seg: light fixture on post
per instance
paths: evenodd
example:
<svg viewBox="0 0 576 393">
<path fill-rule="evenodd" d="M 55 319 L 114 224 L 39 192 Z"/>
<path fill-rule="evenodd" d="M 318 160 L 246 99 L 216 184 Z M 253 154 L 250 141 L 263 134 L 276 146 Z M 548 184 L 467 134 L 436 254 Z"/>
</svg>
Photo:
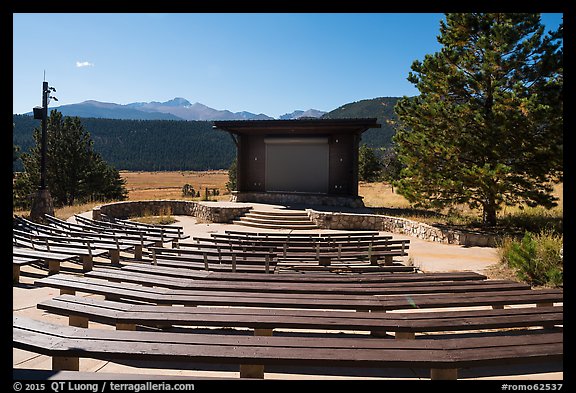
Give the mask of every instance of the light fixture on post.
<svg viewBox="0 0 576 393">
<path fill-rule="evenodd" d="M 53 87 L 48 87 L 48 82 L 44 81 L 43 83 L 42 98 L 42 107 L 33 107 L 34 119 L 42 120 L 41 149 L 40 176 L 40 184 L 36 195 L 33 201 L 30 214 L 30 219 L 37 222 L 43 222 L 45 213 L 46 214 L 54 216 L 54 208 L 52 199 L 46 183 L 46 169 L 47 135 L 47 123 L 48 105 L 51 99 L 58 100 L 49 94 L 56 91 Z"/>
</svg>

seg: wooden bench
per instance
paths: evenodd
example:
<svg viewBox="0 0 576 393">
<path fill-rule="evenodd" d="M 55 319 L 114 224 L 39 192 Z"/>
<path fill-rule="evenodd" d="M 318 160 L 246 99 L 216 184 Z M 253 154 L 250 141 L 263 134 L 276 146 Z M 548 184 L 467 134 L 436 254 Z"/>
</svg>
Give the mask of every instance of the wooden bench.
<svg viewBox="0 0 576 393">
<path fill-rule="evenodd" d="M 117 241 L 115 242 L 111 242 L 100 240 L 96 240 L 92 238 L 41 234 L 35 234 L 30 232 L 13 229 L 13 236 L 17 236 L 21 239 L 26 239 L 34 246 L 38 245 L 39 246 L 45 245 L 46 247 L 61 246 L 95 250 L 107 250 L 112 264 L 115 265 L 120 265 L 120 252 L 123 252 L 133 250 L 134 246 L 130 245 L 121 244 Z"/>
<path fill-rule="evenodd" d="M 432 293 L 450 293 L 526 289 L 530 289 L 530 285 L 508 280 L 462 281 L 405 282 L 387 283 L 367 283 L 353 284 L 289 282 L 279 282 L 272 285 L 267 282 L 263 282 L 212 280 L 177 278 L 117 269 L 101 268 L 85 273 L 86 277 L 102 278 L 112 281 L 133 283 L 148 286 L 155 286 L 176 289 L 195 289 L 223 291 L 232 291 L 296 293 L 320 293 L 357 294 L 379 294 Z"/>
<path fill-rule="evenodd" d="M 529 307 L 489 310 L 472 310 L 405 313 L 358 313 L 342 311 L 296 310 L 281 310 L 268 308 L 210 307 L 191 308 L 187 307 L 157 306 L 134 304 L 68 295 L 63 295 L 37 304 L 38 309 L 68 317 L 70 326 L 89 328 L 89 321 L 115 326 L 120 330 L 135 330 L 137 325 L 166 328 L 175 325 L 181 326 L 249 328 L 253 330 L 255 335 L 272 335 L 273 329 L 288 329 L 301 331 L 305 333 L 311 330 L 370 332 L 374 335 L 383 335 L 392 331 L 397 339 L 414 339 L 416 333 L 444 332 L 460 332 L 465 331 L 469 334 L 484 333 L 489 329 L 504 329 L 538 327 L 550 328 L 563 325 L 563 307 Z"/>
<path fill-rule="evenodd" d="M 177 333 L 88 329 L 58 325 L 24 317 L 13 316 L 13 347 L 52 357 L 52 370 L 80 371 L 80 358 L 91 358 L 104 360 L 179 361 L 218 364 L 240 364 L 240 378 L 264 378 L 264 368 L 268 365 L 308 367 L 346 367 L 363 368 L 413 367 L 430 369 L 430 379 L 458 379 L 458 368 L 491 365 L 506 365 L 563 360 L 563 333 L 536 332 L 495 337 L 486 337 L 404 340 L 385 340 L 374 338 L 353 338 L 301 337 L 297 340 L 287 337 L 278 337 Z"/>
<path fill-rule="evenodd" d="M 391 240 L 391 236 L 373 237 L 363 240 L 359 237 L 353 241 L 343 239 L 341 240 L 312 236 L 305 240 L 283 239 L 276 238 L 268 239 L 244 237 L 234 238 L 213 234 L 211 238 L 192 238 L 197 243 L 212 243 L 231 246 L 245 246 L 246 244 L 268 246 L 278 249 L 278 256 L 284 260 L 315 260 L 324 265 L 329 265 L 332 260 L 345 260 L 360 261 L 367 260 L 376 265 L 379 259 L 384 258 L 385 265 L 391 265 L 393 256 L 407 256 L 410 240 Z"/>
<path fill-rule="evenodd" d="M 44 262 L 48 269 L 48 274 L 50 275 L 59 273 L 60 269 L 60 263 L 66 261 L 70 261 L 76 258 L 75 255 L 52 252 L 30 249 L 31 248 L 13 246 L 13 252 L 12 250 L 13 257 L 22 258 L 30 258 L 35 260 L 39 260 Z M 13 266 L 14 274 L 16 274 L 15 270 L 18 269 L 18 278 L 20 274 L 20 265 L 17 268 Z"/>
<path fill-rule="evenodd" d="M 133 223 L 130 225 L 125 222 L 115 222 L 95 220 L 79 215 L 75 215 L 76 222 L 86 225 L 97 226 L 97 227 L 114 229 L 132 231 L 137 231 L 145 233 L 148 236 L 153 236 L 158 239 L 159 238 L 161 243 L 170 242 L 174 245 L 183 239 L 189 238 L 190 236 L 184 233 L 182 227 L 174 226 L 164 226 L 147 224 L 143 224 L 136 225 Z"/>
<path fill-rule="evenodd" d="M 77 218 L 82 216 L 76 216 L 77 223 L 60 220 L 52 220 L 50 224 L 60 226 L 61 228 L 78 231 L 82 231 L 98 233 L 120 236 L 135 236 L 144 240 L 153 242 L 157 246 L 161 247 L 166 239 L 164 239 L 159 235 L 147 233 L 146 231 L 136 230 L 122 227 L 120 228 L 111 227 L 103 225 L 94 225 Z"/>
<path fill-rule="evenodd" d="M 118 244 L 132 247 L 135 259 L 142 259 L 143 255 L 143 249 L 155 245 L 156 241 L 145 240 L 143 234 L 137 235 L 118 233 L 106 233 L 96 230 L 88 230 L 83 227 L 75 228 L 71 228 L 67 225 L 62 227 L 56 224 L 48 225 L 38 224 L 17 216 L 13 218 L 16 227 L 22 230 L 38 234 L 54 235 L 61 236 L 78 237 L 97 240 L 103 242 Z"/>
<path fill-rule="evenodd" d="M 322 265 L 330 265 L 333 260 L 342 261 L 368 261 L 373 265 L 377 265 L 379 260 L 384 259 L 384 265 L 392 265 L 393 261 L 393 257 L 401 257 L 408 256 L 409 240 L 387 240 L 380 244 L 373 244 L 344 246 L 340 245 L 336 246 L 327 246 L 323 247 L 317 243 L 314 248 L 304 247 L 287 247 L 286 253 L 283 257 L 284 260 L 316 260 Z"/>
<path fill-rule="evenodd" d="M 297 240 L 299 239 L 308 240 L 312 238 L 317 238 L 321 237 L 333 239 L 345 239 L 366 238 L 368 239 L 374 236 L 379 236 L 379 231 L 343 231 L 333 232 L 293 233 L 269 232 L 250 232 L 229 230 L 225 230 L 224 234 L 230 237 L 245 238 L 281 239 L 288 239 Z"/>
<path fill-rule="evenodd" d="M 532 290 L 521 289 L 456 293 L 429 293 L 411 294 L 408 289 L 402 295 L 357 295 L 294 293 L 272 293 L 241 291 L 227 291 L 184 289 L 180 290 L 148 287 L 127 283 L 120 283 L 88 277 L 59 274 L 36 280 L 34 285 L 58 288 L 61 294 L 75 294 L 76 291 L 102 295 L 111 300 L 123 299 L 161 305 L 215 306 L 318 309 L 369 311 L 384 311 L 431 308 L 490 306 L 494 308 L 502 308 L 506 305 L 535 304 L 539 307 L 563 302 L 563 291 L 554 289 Z"/>
<path fill-rule="evenodd" d="M 208 271 L 201 271 L 167 266 L 140 264 L 129 264 L 120 268 L 127 271 L 152 274 L 162 276 L 191 279 L 263 282 L 268 283 L 295 282 L 300 283 L 338 283 L 343 284 L 370 283 L 440 281 L 454 281 L 485 280 L 487 276 L 474 272 L 443 272 L 417 273 L 413 271 L 409 273 L 395 274 L 384 272 L 380 274 L 344 273 L 322 274 L 307 274 L 285 273 L 281 274 L 235 273 Z"/>
<path fill-rule="evenodd" d="M 16 255 L 12 255 L 13 265 L 13 284 L 18 284 L 19 282 L 21 266 L 23 266 L 41 262 L 41 259 L 37 257 L 28 257 Z"/>
<path fill-rule="evenodd" d="M 220 270 L 236 272 L 260 272 L 269 273 L 273 270 L 277 263 L 276 253 L 268 251 L 240 251 L 224 249 L 217 247 L 193 248 L 170 248 L 150 247 L 153 265 L 178 266 L 194 268 L 203 268 L 206 270 Z"/>
<path fill-rule="evenodd" d="M 83 271 L 90 271 L 93 267 L 93 257 L 102 257 L 108 255 L 108 250 L 97 248 L 93 248 L 87 245 L 63 243 L 51 242 L 49 241 L 43 244 L 23 238 L 13 234 L 13 244 L 23 248 L 28 248 L 35 250 L 49 252 L 54 252 L 60 254 L 67 254 L 79 258 L 83 266 Z"/>
<path fill-rule="evenodd" d="M 142 223 L 126 219 L 112 218 L 114 219 L 108 220 L 109 222 L 120 224 L 129 227 L 141 229 L 157 230 L 163 232 L 167 236 L 174 238 L 178 241 L 180 240 L 189 238 L 190 236 L 184 233 L 183 227 L 181 226 L 170 224 L 171 225 L 156 224 L 152 224 Z"/>
</svg>

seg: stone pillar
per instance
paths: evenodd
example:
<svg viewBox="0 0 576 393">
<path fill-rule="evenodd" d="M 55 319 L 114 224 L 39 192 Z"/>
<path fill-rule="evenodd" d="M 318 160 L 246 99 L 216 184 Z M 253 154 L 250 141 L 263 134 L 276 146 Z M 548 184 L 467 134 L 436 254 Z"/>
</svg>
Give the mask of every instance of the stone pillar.
<svg viewBox="0 0 576 393">
<path fill-rule="evenodd" d="M 33 201 L 31 210 L 30 215 L 30 220 L 37 222 L 44 222 L 44 215 L 46 214 L 54 216 L 54 210 L 53 201 L 50 193 L 48 189 L 44 188 L 45 189 L 39 189 Z"/>
</svg>

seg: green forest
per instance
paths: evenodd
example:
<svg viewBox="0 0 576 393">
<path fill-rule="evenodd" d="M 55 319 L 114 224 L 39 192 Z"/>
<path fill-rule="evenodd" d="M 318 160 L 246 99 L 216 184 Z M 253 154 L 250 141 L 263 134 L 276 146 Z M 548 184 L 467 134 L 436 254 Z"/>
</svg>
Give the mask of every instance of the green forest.
<svg viewBox="0 0 576 393">
<path fill-rule="evenodd" d="M 231 138 L 226 132 L 212 129 L 212 122 L 206 121 L 142 120 L 126 120 L 91 118 L 81 118 L 82 125 L 89 132 L 94 144 L 94 150 L 100 154 L 104 160 L 119 170 L 146 171 L 197 170 L 224 169 L 229 167 L 235 156 L 236 148 Z M 21 152 L 27 152 L 34 142 L 32 137 L 34 128 L 40 128 L 40 121 L 26 115 L 14 115 L 13 143 L 21 148 Z M 18 160 L 14 166 L 14 170 L 21 171 L 21 164 Z"/>
<path fill-rule="evenodd" d="M 232 139 L 227 132 L 213 129 L 211 121 L 157 120 L 130 120 L 91 118 L 81 118 L 82 125 L 89 133 L 93 141 L 94 151 L 100 154 L 105 161 L 118 170 L 143 171 L 208 170 L 229 168 L 236 154 L 236 148 Z M 322 118 L 377 118 L 382 125 L 381 129 L 372 129 L 363 133 L 361 142 L 371 147 L 382 147 L 389 146 L 394 132 L 390 120 L 395 118 L 393 109 L 398 98 L 385 97 L 349 103 L 326 114 Z M 27 153 L 34 143 L 32 136 L 34 128 L 41 128 L 40 120 L 36 120 L 31 116 L 14 114 L 13 144 L 20 147 L 20 152 Z M 22 171 L 22 165 L 19 159 L 14 164 L 14 171 Z"/>
</svg>

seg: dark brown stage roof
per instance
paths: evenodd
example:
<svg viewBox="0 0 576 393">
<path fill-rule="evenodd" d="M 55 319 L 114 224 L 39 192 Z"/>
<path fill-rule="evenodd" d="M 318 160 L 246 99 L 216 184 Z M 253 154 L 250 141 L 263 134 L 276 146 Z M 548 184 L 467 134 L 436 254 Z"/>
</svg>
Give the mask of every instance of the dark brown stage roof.
<svg viewBox="0 0 576 393">
<path fill-rule="evenodd" d="M 348 119 L 307 119 L 285 120 L 240 120 L 218 121 L 213 122 L 213 128 L 223 130 L 235 134 L 258 134 L 262 133 L 271 134 L 277 133 L 288 134 L 292 133 L 297 134 L 303 133 L 312 134 L 328 133 L 332 134 L 353 133 L 359 134 L 371 128 L 381 128 L 381 124 L 377 123 L 377 118 L 350 118 Z"/>
</svg>

